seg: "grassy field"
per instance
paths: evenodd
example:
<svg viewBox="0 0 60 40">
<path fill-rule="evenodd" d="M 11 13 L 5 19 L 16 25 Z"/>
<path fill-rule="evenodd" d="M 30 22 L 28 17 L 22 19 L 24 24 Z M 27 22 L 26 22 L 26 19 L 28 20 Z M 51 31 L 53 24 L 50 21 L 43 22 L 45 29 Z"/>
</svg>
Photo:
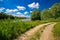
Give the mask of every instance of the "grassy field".
<svg viewBox="0 0 60 40">
<path fill-rule="evenodd" d="M 16 21 L 16 22 L 13 20 L 0 20 L 0 40 L 11 40 L 17 37 L 25 32 L 30 29 L 36 26 L 37 25 L 44 23 L 51 22 L 57 22 L 57 25 L 55 26 L 53 30 L 54 36 L 59 37 L 60 37 L 60 21 L 59 23 L 60 19 L 60 18 L 56 19 L 52 19 L 39 21 L 26 21 L 28 22 L 24 21 Z"/>
<path fill-rule="evenodd" d="M 20 21 L 15 22 L 12 20 L 0 20 L 0 40 L 11 40 L 22 34 L 28 30 L 36 26 L 37 25 L 44 23 L 47 23 L 44 21 L 30 21 L 26 22 Z"/>
</svg>

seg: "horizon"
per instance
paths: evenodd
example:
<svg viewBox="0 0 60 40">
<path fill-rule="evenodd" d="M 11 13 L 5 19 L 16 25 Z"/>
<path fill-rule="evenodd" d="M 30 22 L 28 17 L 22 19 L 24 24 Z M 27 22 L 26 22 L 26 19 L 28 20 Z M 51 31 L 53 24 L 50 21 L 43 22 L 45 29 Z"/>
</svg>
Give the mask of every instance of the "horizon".
<svg viewBox="0 0 60 40">
<path fill-rule="evenodd" d="M 56 3 L 60 3 L 60 0 L 31 0 L 33 1 L 29 0 L 30 1 L 26 0 L 0 0 L 0 12 L 3 12 L 14 16 L 25 17 L 29 17 L 31 12 L 32 12 L 32 10 L 40 9 L 39 10 L 41 11 L 45 9 L 49 9 L 52 5 Z"/>
</svg>

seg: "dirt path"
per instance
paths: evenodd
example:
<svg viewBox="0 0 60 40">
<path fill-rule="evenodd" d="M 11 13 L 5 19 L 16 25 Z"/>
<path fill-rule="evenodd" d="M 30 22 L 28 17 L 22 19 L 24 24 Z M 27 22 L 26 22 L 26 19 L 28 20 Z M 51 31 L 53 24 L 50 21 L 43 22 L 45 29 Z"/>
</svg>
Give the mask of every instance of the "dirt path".
<svg viewBox="0 0 60 40">
<path fill-rule="evenodd" d="M 24 33 L 26 34 L 23 34 L 19 37 L 16 39 L 14 40 L 29 40 L 29 36 L 30 37 L 35 33 L 42 27 L 46 25 L 50 24 L 52 23 L 47 23 L 39 25 L 34 28 L 31 29 L 26 32 Z"/>
<path fill-rule="evenodd" d="M 52 31 L 52 29 L 56 23 L 52 23 L 54 24 L 51 24 L 46 27 L 41 35 L 40 40 L 54 40 L 52 37 L 52 33 L 51 35 Z"/>
</svg>

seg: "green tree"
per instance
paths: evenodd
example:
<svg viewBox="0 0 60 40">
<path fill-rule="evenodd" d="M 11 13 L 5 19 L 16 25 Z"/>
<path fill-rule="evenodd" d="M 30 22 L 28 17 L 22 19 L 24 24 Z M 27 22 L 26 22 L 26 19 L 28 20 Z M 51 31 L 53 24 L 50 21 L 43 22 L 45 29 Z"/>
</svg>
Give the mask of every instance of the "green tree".
<svg viewBox="0 0 60 40">
<path fill-rule="evenodd" d="M 51 18 L 52 18 L 52 15 L 48 10 L 44 9 L 41 13 L 41 19 L 44 20 Z"/>
<path fill-rule="evenodd" d="M 40 11 L 38 10 L 34 10 L 33 12 L 32 10 L 31 16 L 31 20 L 41 20 L 40 15 Z"/>
<path fill-rule="evenodd" d="M 14 16 L 6 14 L 7 13 L 1 12 L 0 13 L 0 19 L 6 19 L 11 18 L 9 19 L 14 19 Z"/>
<path fill-rule="evenodd" d="M 50 12 L 53 16 L 54 19 L 55 17 L 55 19 L 59 17 L 60 17 L 60 3 L 57 3 L 53 5 L 49 10 Z"/>
<path fill-rule="evenodd" d="M 8 17 L 4 12 L 0 12 L 0 19 L 3 19 Z"/>
<path fill-rule="evenodd" d="M 46 9 L 41 12 L 41 19 L 42 19 L 45 20 L 43 19 L 55 18 L 55 19 L 59 17 L 60 17 L 60 3 L 57 3 L 55 4 L 50 8 L 47 10 Z"/>
</svg>

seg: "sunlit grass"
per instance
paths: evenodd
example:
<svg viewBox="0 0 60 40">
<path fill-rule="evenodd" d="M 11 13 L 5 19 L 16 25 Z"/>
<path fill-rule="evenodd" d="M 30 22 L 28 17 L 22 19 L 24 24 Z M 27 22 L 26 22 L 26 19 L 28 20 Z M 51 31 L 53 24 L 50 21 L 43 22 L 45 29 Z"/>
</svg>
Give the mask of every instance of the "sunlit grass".
<svg viewBox="0 0 60 40">
<path fill-rule="evenodd" d="M 30 29 L 36 26 L 37 25 L 41 24 L 43 22 L 37 21 L 33 21 L 25 22 L 21 21 L 13 22 L 13 20 L 0 20 L 0 40 L 12 40 L 12 39 L 17 37 L 25 32 Z"/>
<path fill-rule="evenodd" d="M 57 23 L 53 29 L 53 33 L 55 40 L 60 40 L 60 22 L 57 22 Z"/>
<path fill-rule="evenodd" d="M 19 36 L 30 29 L 40 24 L 50 22 L 59 22 L 60 21 L 59 19 L 60 19 L 59 17 L 58 19 L 54 19 L 44 20 L 32 21 L 16 21 L 16 22 L 13 20 L 8 19 L 7 21 L 7 19 L 3 20 L 0 20 L 0 40 L 11 40 Z M 57 33 L 54 33 L 60 35 L 60 33 L 59 34 L 58 32 L 60 32 L 59 30 L 60 29 L 58 29 L 60 26 L 60 24 L 59 26 L 60 23 L 59 23 L 56 25 L 59 25 L 57 29 L 57 27 L 55 27 L 54 32 L 57 32 Z"/>
</svg>

